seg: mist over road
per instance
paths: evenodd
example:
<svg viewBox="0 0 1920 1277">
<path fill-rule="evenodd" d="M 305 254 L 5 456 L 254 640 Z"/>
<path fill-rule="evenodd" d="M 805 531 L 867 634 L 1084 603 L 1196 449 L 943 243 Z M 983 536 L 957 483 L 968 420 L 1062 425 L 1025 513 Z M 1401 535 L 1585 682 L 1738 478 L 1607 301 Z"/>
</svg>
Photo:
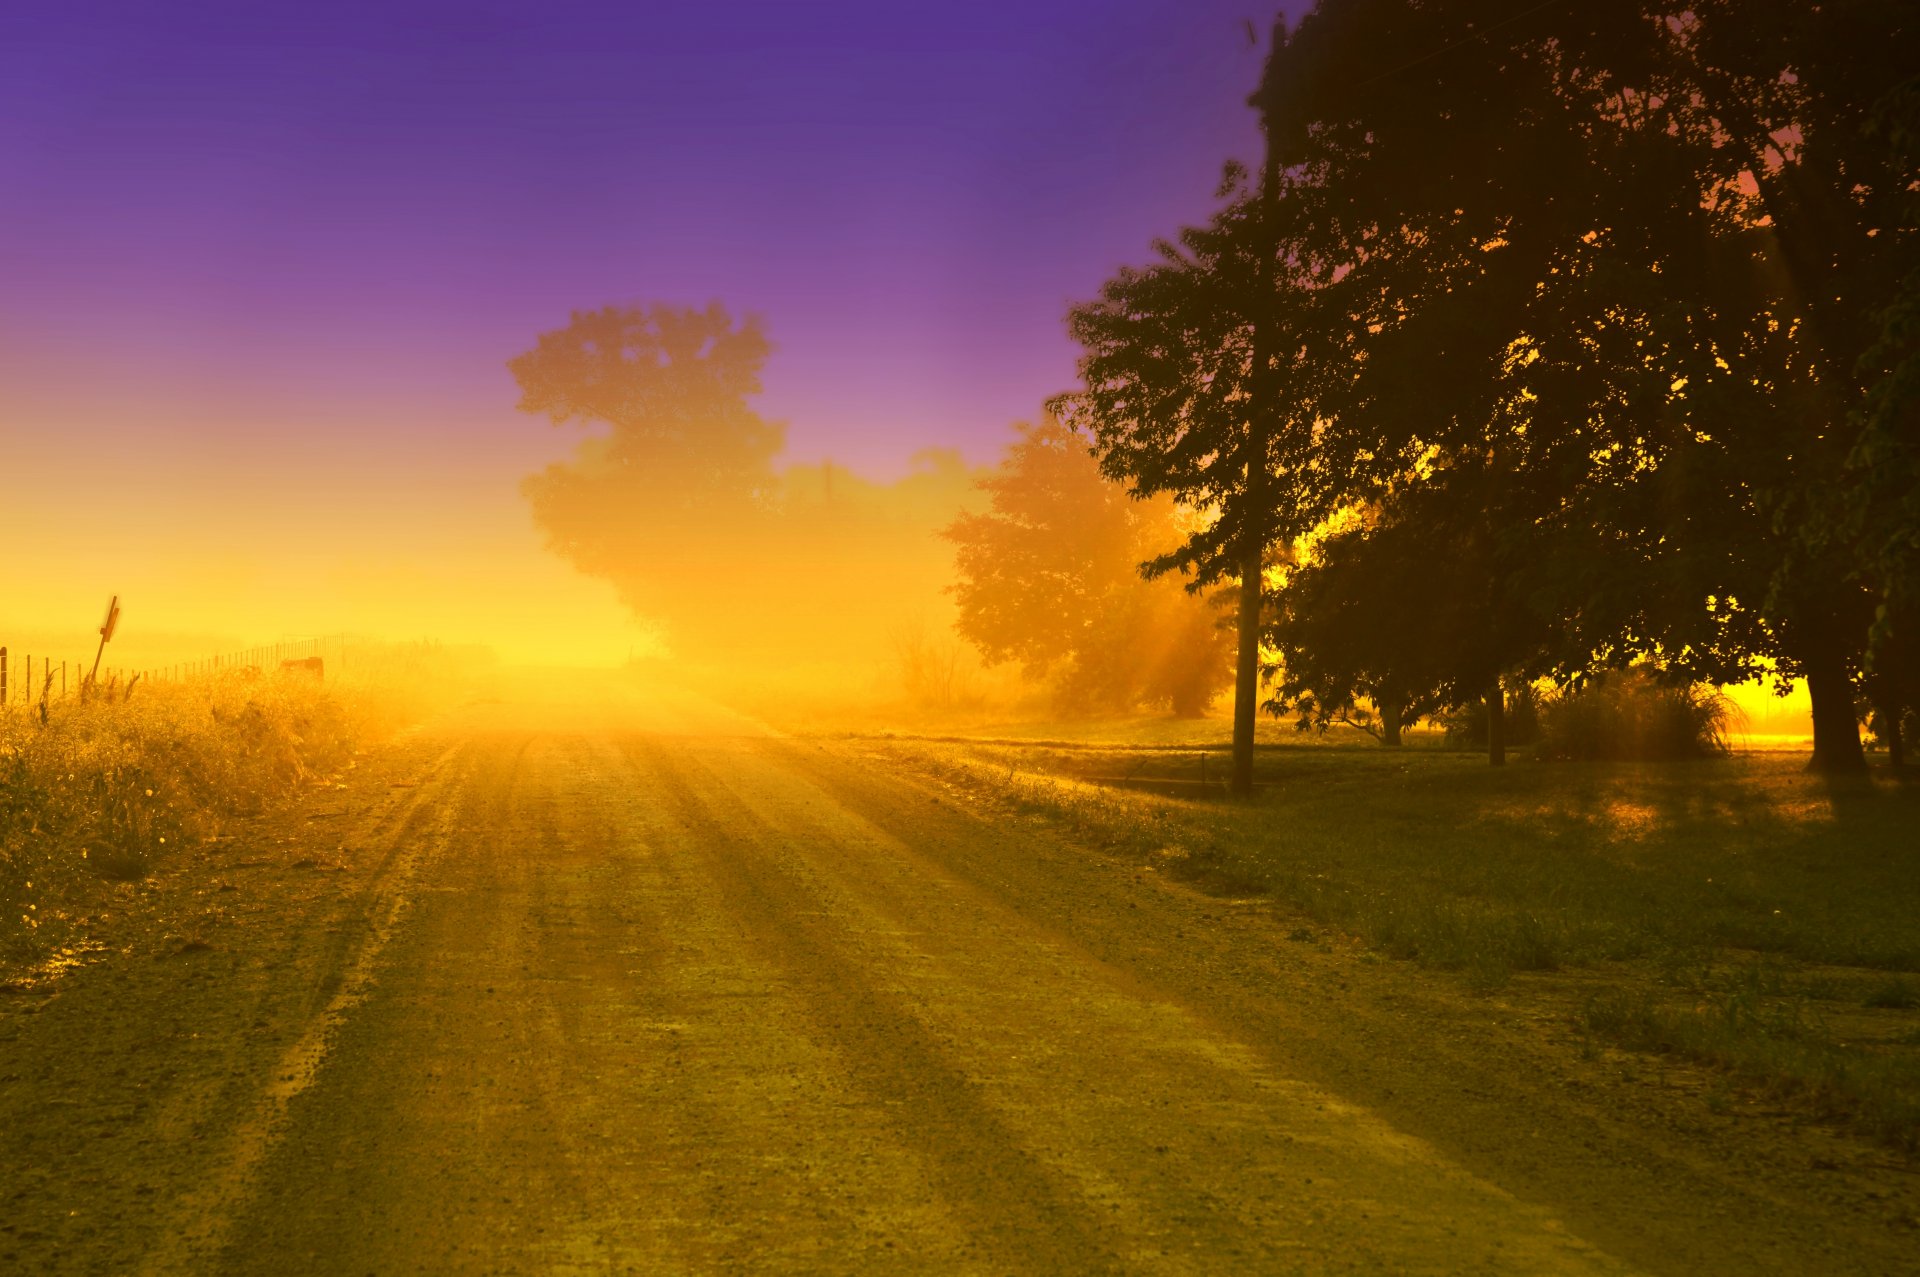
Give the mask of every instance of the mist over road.
<svg viewBox="0 0 1920 1277">
<path fill-rule="evenodd" d="M 1678 1133 L 1648 1131 L 1541 1076 L 1529 1060 L 1475 1035 L 1473 1013 L 1410 1009 L 1299 943 L 1264 906 L 1203 899 L 1067 843 L 1044 827 L 988 818 L 939 784 L 891 770 L 856 741 L 790 740 L 713 710 L 617 699 L 564 711 L 481 704 L 417 736 L 306 812 L 262 826 L 201 885 L 231 903 L 214 938 L 79 971 L 57 996 L 9 999 L 0 1031 L 0 1153 L 13 1174 L 0 1253 L 18 1271 L 276 1272 L 1466 1272 L 1791 1271 L 1818 1268 L 1831 1240 L 1739 1167 L 1709 1164 Z M 1854 1271 L 1898 1271 L 1899 1251 L 1851 1250 Z"/>
</svg>

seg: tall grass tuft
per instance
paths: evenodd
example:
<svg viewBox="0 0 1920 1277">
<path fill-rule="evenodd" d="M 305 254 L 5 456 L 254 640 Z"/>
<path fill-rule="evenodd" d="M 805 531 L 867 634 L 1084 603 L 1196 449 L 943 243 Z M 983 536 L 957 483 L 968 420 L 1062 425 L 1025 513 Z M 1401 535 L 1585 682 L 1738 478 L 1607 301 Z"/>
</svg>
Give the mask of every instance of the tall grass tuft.
<svg viewBox="0 0 1920 1277">
<path fill-rule="evenodd" d="M 1724 694 L 1703 685 L 1666 682 L 1653 670 L 1637 667 L 1604 675 L 1580 687 L 1563 691 L 1547 699 L 1542 708 L 1538 757 L 1585 760 L 1660 761 L 1707 757 L 1728 752 L 1730 730 L 1738 711 Z"/>
</svg>

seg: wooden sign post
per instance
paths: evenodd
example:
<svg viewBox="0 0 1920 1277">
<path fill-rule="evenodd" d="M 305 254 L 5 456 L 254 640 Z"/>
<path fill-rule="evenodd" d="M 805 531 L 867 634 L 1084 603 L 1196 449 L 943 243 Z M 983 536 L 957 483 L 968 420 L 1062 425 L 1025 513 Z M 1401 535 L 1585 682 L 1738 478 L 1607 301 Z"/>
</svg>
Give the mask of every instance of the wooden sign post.
<svg viewBox="0 0 1920 1277">
<path fill-rule="evenodd" d="M 97 648 L 95 661 L 86 682 L 90 687 L 95 681 L 105 645 L 113 636 L 120 613 L 117 595 L 111 597 L 106 617 L 99 631 L 100 641 Z"/>
</svg>

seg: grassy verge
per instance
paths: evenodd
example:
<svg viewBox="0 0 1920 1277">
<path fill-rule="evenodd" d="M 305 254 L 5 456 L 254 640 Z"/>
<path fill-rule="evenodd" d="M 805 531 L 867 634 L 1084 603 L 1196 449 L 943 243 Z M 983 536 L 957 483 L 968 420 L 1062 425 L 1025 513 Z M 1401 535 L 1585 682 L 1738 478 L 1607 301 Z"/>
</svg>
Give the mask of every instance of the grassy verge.
<svg viewBox="0 0 1920 1277">
<path fill-rule="evenodd" d="M 434 649 L 357 649 L 353 673 L 325 684 L 298 675 L 226 676 L 178 684 L 139 685 L 124 693 L 0 711 L 0 976 L 62 961 L 84 938 L 93 916 L 128 905 L 138 884 L 168 857 L 193 844 L 219 837 L 230 822 L 281 806 L 351 767 L 357 751 L 438 704 L 459 672 Z"/>
<path fill-rule="evenodd" d="M 1744 756 L 1663 765 L 1526 763 L 1496 771 L 1476 758 L 1432 749 L 1281 747 L 1261 753 L 1262 792 L 1246 805 L 1208 797 L 1196 751 L 1053 742 L 1033 747 L 995 743 L 883 741 L 903 763 L 973 789 L 1014 818 L 1038 819 L 1220 895 L 1269 896 L 1385 955 L 1456 973 L 1473 988 L 1570 999 L 1567 1014 L 1582 1031 L 1628 1049 L 1665 1052 L 1722 1070 L 1731 1083 L 1802 1101 L 1820 1116 L 1847 1121 L 1900 1148 L 1920 1147 L 1920 852 L 1920 792 L 1885 781 L 1826 782 L 1803 774 L 1798 756 Z M 1224 775 L 1224 756 L 1212 754 L 1207 777 Z"/>
</svg>

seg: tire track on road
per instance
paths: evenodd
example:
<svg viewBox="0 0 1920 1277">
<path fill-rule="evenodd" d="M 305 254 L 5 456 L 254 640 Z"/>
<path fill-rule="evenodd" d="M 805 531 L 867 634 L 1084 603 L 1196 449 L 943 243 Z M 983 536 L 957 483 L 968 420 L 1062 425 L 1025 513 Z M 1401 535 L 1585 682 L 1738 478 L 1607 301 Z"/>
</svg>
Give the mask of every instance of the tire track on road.
<svg viewBox="0 0 1920 1277">
<path fill-rule="evenodd" d="M 380 957 L 410 905 L 409 889 L 425 856 L 444 845 L 457 808 L 447 796 L 459 792 L 471 769 L 472 741 L 453 743 L 434 760 L 406 803 L 361 837 L 364 842 L 384 847 L 368 882 L 357 893 L 352 925 L 343 925 L 328 947 L 310 1003 L 312 1008 L 298 1036 L 280 1055 L 273 1071 L 249 1110 L 229 1127 L 223 1141 L 226 1151 L 191 1189 L 174 1200 L 138 1270 L 142 1275 L 201 1270 L 222 1250 L 227 1229 L 284 1126 L 289 1105 L 315 1081 L 325 1063 L 332 1036 L 362 998 L 377 972 Z"/>
<path fill-rule="evenodd" d="M 808 899 L 840 961 L 890 993 L 890 1012 L 909 1020 L 973 1092 L 1006 1151 L 1028 1159 L 1120 1265 L 1163 1271 L 1217 1271 L 1222 1265 L 1303 1265 L 1331 1271 L 1380 1266 L 1396 1271 L 1623 1272 L 1627 1266 L 1570 1233 L 1548 1210 L 1521 1202 L 1367 1111 L 1275 1069 L 1255 1048 L 1181 1002 L 1093 956 L 1026 911 L 1052 903 L 971 886 L 922 854 L 911 831 L 897 838 L 865 820 L 792 765 L 797 746 L 776 742 L 733 742 L 683 750 L 688 766 L 705 776 L 703 800 L 760 852 L 754 858 Z M 1013 871 L 1028 873 L 1031 837 L 976 826 L 976 852 Z M 864 783 L 927 801 L 914 786 L 867 772 Z M 1085 899 L 1081 908 L 1112 908 L 1111 902 Z"/>
<path fill-rule="evenodd" d="M 643 780 L 659 788 L 735 917 L 754 944 L 790 977 L 792 994 L 809 1005 L 812 1023 L 839 1043 L 854 1081 L 881 1105 L 898 1108 L 890 1128 L 928 1163 L 949 1206 L 970 1225 L 979 1260 L 991 1271 L 1106 1272 L 1122 1268 L 1075 1199 L 1044 1173 L 963 1075 L 951 1069 L 946 1053 L 915 1018 L 840 949 L 832 929 L 818 922 L 822 901 L 780 867 L 753 823 L 740 819 L 741 807 L 719 798 L 689 757 L 693 745 L 676 741 L 672 750 L 653 737 L 622 742 Z"/>
</svg>

